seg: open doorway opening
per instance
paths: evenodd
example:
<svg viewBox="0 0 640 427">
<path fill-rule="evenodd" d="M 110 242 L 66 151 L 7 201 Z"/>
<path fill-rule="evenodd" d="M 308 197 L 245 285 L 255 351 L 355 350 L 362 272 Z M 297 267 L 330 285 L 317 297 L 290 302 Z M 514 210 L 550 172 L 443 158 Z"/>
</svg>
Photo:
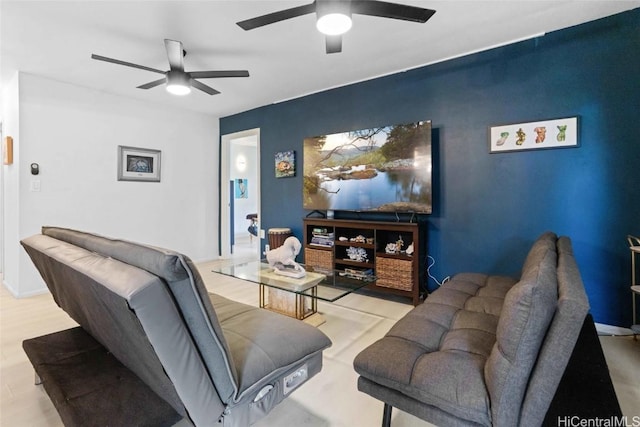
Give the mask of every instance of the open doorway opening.
<svg viewBox="0 0 640 427">
<path fill-rule="evenodd" d="M 259 128 L 221 136 L 221 192 L 220 196 L 221 216 L 221 257 L 227 259 L 260 259 L 260 199 L 261 189 L 260 185 Z"/>
</svg>

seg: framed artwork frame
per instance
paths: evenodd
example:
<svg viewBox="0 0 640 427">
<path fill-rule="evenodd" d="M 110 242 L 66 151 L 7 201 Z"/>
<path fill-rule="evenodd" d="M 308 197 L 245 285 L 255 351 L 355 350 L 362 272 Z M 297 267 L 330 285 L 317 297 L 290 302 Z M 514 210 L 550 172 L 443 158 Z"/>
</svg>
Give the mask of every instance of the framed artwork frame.
<svg viewBox="0 0 640 427">
<path fill-rule="evenodd" d="M 247 199 L 248 197 L 248 179 L 244 178 L 239 178 L 235 179 L 235 198 L 238 199 Z"/>
<path fill-rule="evenodd" d="M 287 150 L 289 151 L 277 152 L 275 155 L 275 178 L 293 177 L 295 176 L 296 168 L 295 155 L 295 151 L 291 150 Z"/>
<path fill-rule="evenodd" d="M 126 146 L 118 146 L 118 181 L 132 181 L 155 182 L 160 182 L 161 178 L 161 150 L 141 148 Z"/>
<path fill-rule="evenodd" d="M 579 146 L 579 120 L 578 116 L 520 123 L 491 126 L 488 133 L 489 145 L 489 153 L 511 152 L 515 151 L 560 148 L 571 148 Z"/>
</svg>

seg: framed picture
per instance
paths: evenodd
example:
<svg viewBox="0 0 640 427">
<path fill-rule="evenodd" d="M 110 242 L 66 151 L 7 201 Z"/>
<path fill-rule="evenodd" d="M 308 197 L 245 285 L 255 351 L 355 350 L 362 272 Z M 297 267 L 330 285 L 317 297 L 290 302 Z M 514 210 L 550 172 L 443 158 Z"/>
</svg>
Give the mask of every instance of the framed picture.
<svg viewBox="0 0 640 427">
<path fill-rule="evenodd" d="M 290 151 L 278 152 L 275 155 L 275 174 L 276 178 L 291 177 L 295 176 L 295 151 L 291 150 Z"/>
<path fill-rule="evenodd" d="M 239 179 L 235 179 L 235 198 L 238 199 L 244 199 L 248 198 L 248 180 L 244 178 L 237 178 Z"/>
<path fill-rule="evenodd" d="M 123 146 L 118 146 L 118 181 L 137 181 L 160 182 L 161 160 L 161 151 L 157 150 Z"/>
<path fill-rule="evenodd" d="M 552 148 L 562 148 L 575 147 L 579 146 L 578 131 L 578 116 L 571 117 L 505 125 L 493 126 L 489 128 L 489 141 L 490 153 L 508 152 L 524 150 L 530 150 Z"/>
</svg>

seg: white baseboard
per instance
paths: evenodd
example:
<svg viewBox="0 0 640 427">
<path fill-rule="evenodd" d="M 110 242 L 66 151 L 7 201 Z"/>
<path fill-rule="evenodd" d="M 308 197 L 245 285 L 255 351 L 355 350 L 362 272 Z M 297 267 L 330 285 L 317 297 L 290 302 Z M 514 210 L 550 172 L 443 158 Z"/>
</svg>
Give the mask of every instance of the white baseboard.
<svg viewBox="0 0 640 427">
<path fill-rule="evenodd" d="M 610 325 L 598 323 L 595 323 L 596 328 L 598 335 L 609 335 L 613 336 L 626 335 L 633 335 L 633 331 L 631 329 Z"/>
<path fill-rule="evenodd" d="M 49 293 L 49 289 L 45 287 L 40 289 L 34 290 L 30 292 L 22 294 L 18 292 L 9 284 L 3 280 L 2 283 L 3 285 L 9 292 L 14 298 L 19 299 L 45 294 Z"/>
</svg>

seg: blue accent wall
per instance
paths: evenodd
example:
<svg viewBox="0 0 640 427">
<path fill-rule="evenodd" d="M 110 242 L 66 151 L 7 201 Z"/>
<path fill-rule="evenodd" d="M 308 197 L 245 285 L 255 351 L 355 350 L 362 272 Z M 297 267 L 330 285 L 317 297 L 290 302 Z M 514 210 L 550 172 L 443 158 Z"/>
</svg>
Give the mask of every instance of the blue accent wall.
<svg viewBox="0 0 640 427">
<path fill-rule="evenodd" d="M 436 263 L 430 272 L 439 279 L 465 270 L 518 276 L 528 249 L 537 236 L 547 230 L 570 236 L 596 322 L 625 326 L 631 325 L 630 255 L 626 241 L 627 234 L 640 235 L 640 8 L 621 14 L 547 34 L 542 37 L 429 66 L 331 90 L 221 118 L 221 135 L 260 127 L 261 144 L 262 228 L 291 227 L 295 235 L 302 238 L 302 218 L 309 212 L 302 209 L 302 142 L 305 137 L 376 126 L 432 119 L 434 141 L 434 213 L 428 216 L 428 247 Z M 489 154 L 488 126 L 564 117 L 579 116 L 580 147 Z M 274 178 L 274 153 L 294 148 L 299 163 L 296 178 Z"/>
</svg>

